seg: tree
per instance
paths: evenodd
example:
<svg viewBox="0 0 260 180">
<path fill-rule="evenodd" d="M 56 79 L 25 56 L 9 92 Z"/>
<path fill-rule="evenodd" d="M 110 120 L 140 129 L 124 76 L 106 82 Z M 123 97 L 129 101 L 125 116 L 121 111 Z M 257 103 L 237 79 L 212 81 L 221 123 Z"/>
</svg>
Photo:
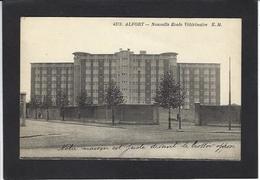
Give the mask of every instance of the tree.
<svg viewBox="0 0 260 180">
<path fill-rule="evenodd" d="M 46 117 L 47 115 L 46 119 L 49 120 L 49 107 L 53 106 L 52 105 L 52 101 L 51 97 L 47 95 L 48 96 L 44 96 L 43 99 L 42 106 L 45 110 L 46 108 Z"/>
<path fill-rule="evenodd" d="M 171 128 L 171 109 L 174 109 L 179 107 L 183 105 L 185 96 L 181 87 L 179 83 L 175 82 L 175 80 L 171 71 L 169 71 L 165 73 L 160 83 L 159 89 L 157 90 L 156 95 L 154 99 L 161 107 L 166 108 L 169 110 L 168 127 L 170 130 Z"/>
<path fill-rule="evenodd" d="M 37 119 L 38 118 L 37 113 L 37 111 L 41 104 L 40 100 L 35 96 L 33 96 L 30 101 L 29 103 L 29 107 L 31 108 L 35 108 L 35 119 Z"/>
<path fill-rule="evenodd" d="M 109 105 L 112 111 L 112 122 L 113 126 L 115 124 L 114 121 L 114 110 L 115 106 L 120 105 L 118 104 L 123 104 L 125 101 L 123 95 L 123 94 L 120 90 L 120 89 L 113 80 L 109 84 L 108 88 L 106 89 L 105 100 L 106 104 Z"/>
<path fill-rule="evenodd" d="M 56 104 L 60 109 L 62 117 L 62 120 L 64 120 L 64 114 L 65 108 L 69 103 L 67 94 L 63 91 L 61 90 L 62 91 L 58 91 L 56 97 Z"/>
<path fill-rule="evenodd" d="M 85 107 L 87 105 L 91 104 L 91 101 L 89 97 L 88 96 L 86 91 L 84 91 L 80 93 L 81 94 L 77 96 L 76 101 L 78 108 L 78 116 L 80 120 L 81 114 L 81 108 Z"/>
</svg>

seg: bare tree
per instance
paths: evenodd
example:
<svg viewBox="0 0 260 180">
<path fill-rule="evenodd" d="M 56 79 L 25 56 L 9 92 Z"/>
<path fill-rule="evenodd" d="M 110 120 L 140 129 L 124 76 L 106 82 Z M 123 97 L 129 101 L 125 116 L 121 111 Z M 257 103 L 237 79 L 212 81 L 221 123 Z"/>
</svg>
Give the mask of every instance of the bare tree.
<svg viewBox="0 0 260 180">
<path fill-rule="evenodd" d="M 167 108 L 169 112 L 168 125 L 168 129 L 171 129 L 171 109 L 174 109 L 179 107 L 183 105 L 185 96 L 180 84 L 175 81 L 173 74 L 171 71 L 169 71 L 165 73 L 160 83 L 159 89 L 157 90 L 156 95 L 154 99 L 161 107 L 166 108 Z"/>
<path fill-rule="evenodd" d="M 78 116 L 80 120 L 81 117 L 81 109 L 87 105 L 90 105 L 91 103 L 91 101 L 90 96 L 89 98 L 86 91 L 84 91 L 80 93 L 81 94 L 77 96 L 76 101 L 78 108 Z"/>
<path fill-rule="evenodd" d="M 57 92 L 56 100 L 56 104 L 60 109 L 62 117 L 62 120 L 64 120 L 64 116 L 65 108 L 69 103 L 68 99 L 68 95 L 63 91 L 62 90 Z"/>
<path fill-rule="evenodd" d="M 125 102 L 123 95 L 123 94 L 120 90 L 120 89 L 113 80 L 109 84 L 108 88 L 106 89 L 105 100 L 106 104 L 109 105 L 112 111 L 112 122 L 113 126 L 115 124 L 114 119 L 114 109 L 117 105 L 122 104 Z"/>
<path fill-rule="evenodd" d="M 44 96 L 43 99 L 42 106 L 45 110 L 46 108 L 46 119 L 49 120 L 49 109 L 52 105 L 53 103 L 51 97 L 47 95 L 48 96 Z"/>
</svg>

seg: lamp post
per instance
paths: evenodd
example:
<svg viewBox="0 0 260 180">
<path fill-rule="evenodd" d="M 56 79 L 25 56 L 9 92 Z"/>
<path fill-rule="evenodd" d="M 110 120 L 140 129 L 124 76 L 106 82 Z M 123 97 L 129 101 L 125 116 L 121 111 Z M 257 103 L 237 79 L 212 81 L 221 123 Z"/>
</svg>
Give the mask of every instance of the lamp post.
<svg viewBox="0 0 260 180">
<path fill-rule="evenodd" d="M 229 56 L 229 97 L 228 112 L 228 119 L 229 117 L 228 125 L 228 129 L 231 130 L 231 59 Z"/>
<path fill-rule="evenodd" d="M 180 77 L 180 66 L 178 66 L 178 77 L 179 89 L 179 93 L 178 97 L 179 95 L 178 109 L 177 119 L 179 123 L 179 129 L 181 129 L 181 113 L 180 115 L 181 111 L 180 113 L 181 109 L 181 102 L 180 104 L 181 99 L 180 98 L 181 94 L 181 90 Z"/>
</svg>

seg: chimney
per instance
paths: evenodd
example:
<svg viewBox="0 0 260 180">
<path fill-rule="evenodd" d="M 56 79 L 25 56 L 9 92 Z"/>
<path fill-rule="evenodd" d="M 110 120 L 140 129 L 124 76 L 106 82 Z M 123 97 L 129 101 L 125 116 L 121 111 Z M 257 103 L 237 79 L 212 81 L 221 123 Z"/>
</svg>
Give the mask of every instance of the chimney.
<svg viewBox="0 0 260 180">
<path fill-rule="evenodd" d="M 141 49 L 140 54 L 146 54 L 146 51 L 142 50 Z"/>
</svg>

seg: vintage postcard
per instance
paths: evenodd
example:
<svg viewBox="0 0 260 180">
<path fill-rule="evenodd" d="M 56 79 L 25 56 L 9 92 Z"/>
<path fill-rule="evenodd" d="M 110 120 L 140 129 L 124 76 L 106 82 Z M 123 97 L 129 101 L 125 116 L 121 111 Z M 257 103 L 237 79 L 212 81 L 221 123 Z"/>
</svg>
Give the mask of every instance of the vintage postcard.
<svg viewBox="0 0 260 180">
<path fill-rule="evenodd" d="M 168 160 L 181 159 L 204 160 L 232 160 L 239 161 L 241 157 L 241 45 L 242 20 L 238 18 L 130 18 L 44 17 L 21 17 L 20 42 L 20 91 L 20 159 L 87 159 L 92 158 L 101 159 L 105 158 L 122 159 L 163 159 Z"/>
</svg>

